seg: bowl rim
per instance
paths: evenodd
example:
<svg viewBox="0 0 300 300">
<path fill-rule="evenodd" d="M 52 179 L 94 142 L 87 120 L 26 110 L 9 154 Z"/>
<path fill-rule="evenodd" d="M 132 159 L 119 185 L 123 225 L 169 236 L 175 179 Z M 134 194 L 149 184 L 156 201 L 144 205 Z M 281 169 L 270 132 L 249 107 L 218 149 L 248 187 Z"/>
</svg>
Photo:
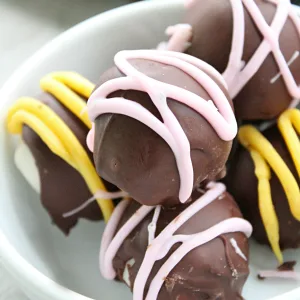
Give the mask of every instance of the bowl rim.
<svg viewBox="0 0 300 300">
<path fill-rule="evenodd" d="M 25 76 L 47 56 L 49 55 L 67 39 L 79 36 L 90 27 L 97 26 L 97 24 L 105 22 L 105 20 L 113 19 L 125 14 L 129 14 L 133 11 L 143 11 L 159 7 L 163 8 L 168 5 L 172 6 L 182 4 L 184 0 L 162 0 L 158 1 L 145 1 L 124 5 L 99 14 L 80 23 L 63 32 L 53 39 L 48 42 L 38 50 L 19 67 L 12 74 L 0 89 L 0 100 L 0 111 L 2 110 L 10 93 L 15 89 L 16 83 L 21 82 Z M 29 286 L 33 287 L 43 295 L 50 297 L 55 300 L 96 300 L 80 294 L 65 287 L 49 278 L 24 259 L 8 240 L 0 228 L 0 264 L 18 281 L 23 280 L 22 286 Z M 300 291 L 300 287 L 281 295 L 266 300 L 284 300 L 286 299 L 295 300 L 299 299 Z M 297 9 L 300 16 L 300 7 L 293 5 Z"/>
<path fill-rule="evenodd" d="M 22 64 L 7 80 L 0 89 L 0 111 L 2 111 L 10 95 L 15 88 L 17 83 L 21 82 L 40 62 L 53 53 L 57 47 L 58 47 L 68 39 L 80 36 L 87 30 L 92 27 L 97 27 L 98 24 L 103 23 L 107 20 L 116 19 L 124 15 L 129 15 L 133 13 L 148 11 L 152 9 L 163 8 L 167 6 L 174 6 L 183 4 L 183 0 L 161 0 L 159 1 L 143 1 L 125 5 L 103 12 L 80 23 L 63 32 L 53 39 L 48 42 L 38 50 Z M 0 229 L 0 264 L 10 273 L 17 283 L 22 281 L 21 288 L 26 286 L 35 288 L 35 293 L 57 300 L 96 300 L 80 294 L 65 287 L 49 278 L 24 259 L 12 245 Z"/>
</svg>

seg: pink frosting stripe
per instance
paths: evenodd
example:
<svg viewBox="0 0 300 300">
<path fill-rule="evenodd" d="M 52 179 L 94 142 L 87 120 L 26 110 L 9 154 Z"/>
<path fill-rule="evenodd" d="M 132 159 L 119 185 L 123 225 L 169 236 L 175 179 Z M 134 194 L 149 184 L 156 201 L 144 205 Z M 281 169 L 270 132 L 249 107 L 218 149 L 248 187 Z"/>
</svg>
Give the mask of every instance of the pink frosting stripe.
<svg viewBox="0 0 300 300">
<path fill-rule="evenodd" d="M 101 272 L 106 279 L 114 279 L 115 275 L 114 271 L 110 273 L 106 271 L 105 256 L 111 242 L 113 238 L 119 223 L 126 209 L 130 203 L 130 200 L 124 199 L 124 200 L 120 202 L 114 210 L 109 221 L 106 226 L 104 232 L 102 236 L 100 251 L 99 258 L 100 268 Z M 112 267 L 113 266 L 109 266 L 110 271 Z"/>
<path fill-rule="evenodd" d="M 198 212 L 211 203 L 224 193 L 226 189 L 224 185 L 220 183 L 209 183 L 207 192 L 187 208 L 162 231 L 158 236 L 153 239 L 148 248 L 134 283 L 133 296 L 133 300 L 143 300 L 145 286 L 155 262 L 165 257 L 168 253 L 172 246 L 178 242 L 182 242 L 182 244 L 171 256 L 164 264 L 158 272 L 151 283 L 150 288 L 146 297 L 147 300 L 155 300 L 163 284 L 163 280 L 180 261 L 188 253 L 195 248 L 204 244 L 212 240 L 222 234 L 233 232 L 243 232 L 248 238 L 252 232 L 252 228 L 249 222 L 239 218 L 233 218 L 225 220 L 200 233 L 189 235 L 175 235 L 176 231 L 186 222 Z M 100 255 L 101 267 L 101 272 L 105 278 L 112 279 L 117 275 L 112 267 L 112 261 L 118 250 L 126 238 L 145 217 L 151 211 L 155 209 L 152 207 L 142 206 L 123 226 L 113 239 L 112 238 L 118 223 L 121 218 L 119 214 L 125 211 L 123 202 L 121 202 L 117 208 L 117 218 L 113 215 L 108 224 L 105 230 L 105 238 L 102 243 Z M 157 222 L 158 216 L 152 218 Z M 122 206 L 120 210 L 119 206 Z"/>
<path fill-rule="evenodd" d="M 184 104 L 191 107 L 205 118 L 211 124 L 222 139 L 227 141 L 233 139 L 237 132 L 237 126 L 234 114 L 226 97 L 222 90 L 218 85 L 207 73 L 217 77 L 224 86 L 226 86 L 222 77 L 217 71 L 207 64 L 195 58 L 182 53 L 165 51 L 147 50 L 137 50 L 135 51 L 122 51 L 116 54 L 115 59 L 116 66 L 128 77 L 114 79 L 107 82 L 100 86 L 91 96 L 88 102 L 88 109 L 90 118 L 94 120 L 100 115 L 106 113 L 114 113 L 126 115 L 143 123 L 153 130 L 159 135 L 168 143 L 174 154 L 176 160 L 181 181 L 179 196 L 181 202 L 185 202 L 190 197 L 193 187 L 194 178 L 193 169 L 190 152 L 190 145 L 188 139 L 179 122 L 172 112 L 169 108 L 167 102 L 167 98 L 171 98 Z M 203 86 L 212 98 L 214 105 L 195 94 L 179 87 L 158 81 L 148 77 L 134 68 L 129 61 L 131 59 L 144 59 L 158 62 L 176 67 L 187 73 Z M 117 90 L 130 90 L 130 89 L 147 92 L 162 116 L 163 122 L 158 119 L 147 110 L 140 105 L 132 101 L 121 98 L 105 99 L 108 95 Z M 93 151 L 94 126 L 87 139 L 89 147 Z"/>
<path fill-rule="evenodd" d="M 234 22 L 233 37 L 232 44 L 231 57 L 235 57 L 240 58 L 240 62 L 234 59 L 229 61 L 227 68 L 223 74 L 228 85 L 230 94 L 234 98 L 255 74 L 263 63 L 268 55 L 272 52 L 276 61 L 287 88 L 291 96 L 297 99 L 300 99 L 300 90 L 280 49 L 279 40 L 279 36 L 289 16 L 294 23 L 300 35 L 300 23 L 296 14 L 293 10 L 289 0 L 267 0 L 271 3 L 277 5 L 277 10 L 271 26 L 268 25 L 262 14 L 256 4 L 253 0 L 245 0 L 239 1 L 231 0 L 233 10 Z M 248 63 L 242 70 L 238 70 L 237 66 L 242 64 L 240 53 L 240 49 L 244 44 L 244 34 L 245 28 L 240 24 L 244 24 L 244 16 L 241 12 L 241 8 L 240 6 L 242 2 L 252 17 L 253 20 L 264 37 L 264 39 Z"/>
<path fill-rule="evenodd" d="M 297 100 L 294 100 L 293 104 L 295 107 L 295 101 L 299 102 L 300 94 L 300 90 L 280 49 L 279 40 L 279 36 L 289 16 L 296 27 L 300 38 L 300 21 L 298 16 L 292 6 L 289 0 L 265 0 L 277 6 L 277 10 L 271 26 L 268 25 L 254 0 L 230 0 L 232 6 L 233 16 L 233 34 L 231 51 L 227 68 L 224 72 L 223 76 L 228 85 L 229 92 L 232 98 L 236 97 L 238 94 L 259 69 L 268 55 L 272 52 L 290 95 Z M 264 38 L 262 42 L 250 60 L 246 65 L 242 58 L 245 39 L 245 30 L 244 7 L 245 6 Z M 191 40 L 191 33 L 184 27 L 180 26 L 173 26 L 173 34 L 166 46 L 166 49 L 175 51 L 184 49 L 185 45 Z M 186 7 L 189 8 L 195 2 L 193 1 L 186 1 Z"/>
<path fill-rule="evenodd" d="M 192 235 L 188 237 L 184 236 L 180 239 L 175 239 L 173 244 L 168 245 L 170 251 L 172 245 L 180 241 L 182 244 L 170 257 L 164 264 L 160 269 L 152 281 L 150 285 L 149 291 L 147 295 L 146 300 L 151 300 L 156 299 L 161 288 L 164 283 L 165 279 L 172 270 L 189 252 L 198 247 L 223 234 L 237 232 L 244 232 L 249 237 L 251 233 L 252 229 L 250 224 L 246 221 L 240 218 L 232 218 L 223 221 L 204 231 L 197 234 Z M 146 253 L 144 260 L 144 262 L 151 258 L 151 253 Z M 143 298 L 134 297 L 134 300 L 142 299 Z M 158 252 L 160 251 L 158 247 Z"/>
<path fill-rule="evenodd" d="M 190 45 L 189 42 L 191 40 L 192 36 L 192 29 L 191 25 L 187 24 L 178 24 L 173 26 L 169 26 L 166 31 L 167 35 L 172 37 L 166 45 L 165 51 L 166 50 L 173 51 L 182 52 L 186 51 Z"/>
<path fill-rule="evenodd" d="M 128 196 L 128 194 L 122 191 L 116 192 L 108 192 L 99 190 L 90 198 L 79 206 L 63 214 L 63 217 L 66 218 L 70 217 L 80 212 L 87 207 L 92 203 L 98 199 L 114 199 L 126 197 Z"/>
<path fill-rule="evenodd" d="M 167 247 L 172 245 L 169 240 L 182 225 L 198 212 L 205 207 L 218 198 L 226 189 L 224 185 L 219 183 L 210 183 L 208 186 L 209 190 L 201 197 L 191 205 L 166 227 L 156 238 L 148 249 L 135 281 L 133 292 L 133 300 L 143 300 L 144 289 L 155 261 L 162 258 L 160 252 L 162 252 L 166 255 L 168 251 Z M 150 285 L 154 284 L 157 288 L 149 291 L 146 299 L 156 299 L 157 294 L 156 293 L 160 279 L 156 276 Z M 232 226 L 230 232 L 243 231 L 244 227 L 235 227 L 238 225 L 234 220 L 236 219 L 229 219 Z M 244 232 L 247 236 L 251 236 L 252 229 L 251 225 L 246 221 L 241 219 L 246 225 L 249 230 Z M 208 241 L 212 240 L 214 237 L 209 234 L 210 231 L 202 232 Z M 159 272 L 163 272 L 165 274 L 162 278 L 169 274 L 166 269 L 162 267 Z M 180 262 L 181 258 L 176 257 L 174 266 Z M 184 249 L 187 249 L 187 244 L 185 244 Z M 218 224 L 217 228 L 223 225 Z M 179 241 L 177 236 L 175 241 Z M 201 244 L 201 240 L 198 245 L 199 247 Z M 175 257 L 174 256 L 173 256 L 169 260 Z M 158 290 L 159 293 L 160 288 Z"/>
<path fill-rule="evenodd" d="M 233 24 L 239 24 L 239 26 L 233 26 L 232 48 L 230 53 L 228 66 L 226 70 L 224 71 L 223 76 L 227 83 L 232 83 L 236 74 L 241 71 L 244 66 L 242 63 L 242 59 L 244 47 L 245 21 L 244 23 L 244 10 L 243 6 L 242 1 L 230 0 L 233 12 Z"/>
<path fill-rule="evenodd" d="M 294 271 L 285 271 L 269 270 L 265 270 L 263 271 L 259 271 L 258 274 L 260 277 L 265 278 L 276 278 L 287 279 L 291 279 L 295 280 L 300 281 L 300 274 Z"/>
<path fill-rule="evenodd" d="M 190 196 L 191 192 L 193 188 L 193 177 L 194 177 L 192 164 L 190 156 L 190 146 L 186 136 L 181 135 L 183 136 L 182 143 L 178 145 L 175 140 L 174 136 L 168 130 L 158 119 L 142 106 L 132 101 L 126 100 L 122 98 L 115 98 L 113 99 L 108 99 L 111 101 L 95 102 L 91 102 L 90 108 L 93 112 L 97 112 L 100 110 L 104 113 L 111 113 L 111 105 L 115 105 L 114 113 L 124 114 L 137 120 L 143 123 L 156 132 L 167 142 L 174 153 L 176 158 L 178 162 L 179 169 L 179 173 L 181 178 L 181 188 L 179 194 L 180 200 L 183 202 L 187 200 Z M 179 145 L 182 146 L 180 150 Z M 174 127 L 178 127 L 175 124 Z"/>
<path fill-rule="evenodd" d="M 86 140 L 87 145 L 90 151 L 92 152 L 94 151 L 93 147 L 94 148 L 95 130 L 95 125 L 96 124 L 92 123 L 92 129 L 88 132 Z"/>
<path fill-rule="evenodd" d="M 136 227 L 155 207 L 143 206 L 138 210 L 136 212 L 117 233 L 113 239 L 112 239 L 114 232 L 118 225 L 120 219 L 126 208 L 124 203 L 125 202 L 121 201 L 122 207 L 119 211 L 115 219 L 110 219 L 109 222 L 111 227 L 109 228 L 106 227 L 104 234 L 105 234 L 104 245 L 102 240 L 100 251 L 100 266 L 102 274 L 105 278 L 111 280 L 115 278 L 116 274 L 112 264 L 113 259 L 125 239 Z M 128 201 L 127 199 L 123 201 Z"/>
<path fill-rule="evenodd" d="M 152 244 L 150 243 L 154 240 L 156 231 L 156 227 L 158 220 L 162 207 L 163 206 L 157 205 L 154 212 L 153 218 L 151 222 L 148 227 L 148 231 L 149 235 L 148 240 L 148 244 Z"/>
<path fill-rule="evenodd" d="M 171 93 L 173 95 L 176 93 L 172 93 L 172 89 L 177 88 L 177 91 L 181 90 L 183 92 L 187 90 L 175 86 L 160 82 L 148 77 L 134 68 L 129 61 L 131 59 L 141 59 L 150 60 L 177 67 L 188 74 L 196 80 L 199 84 L 203 86 L 217 104 L 217 108 L 221 111 L 221 113 L 228 122 L 232 122 L 235 121 L 234 115 L 225 95 L 217 84 L 208 74 L 210 74 L 218 79 L 226 88 L 227 86 L 222 76 L 210 65 L 196 58 L 183 53 L 169 51 L 147 50 L 137 50 L 135 51 L 122 51 L 116 54 L 115 58 L 115 62 L 119 69 L 127 75 L 140 78 L 144 78 L 146 82 L 152 82 L 159 85 L 163 91 Z M 184 103 L 186 101 L 179 99 L 184 97 L 180 95 L 173 99 Z M 151 90 L 146 92 L 151 92 Z"/>
</svg>

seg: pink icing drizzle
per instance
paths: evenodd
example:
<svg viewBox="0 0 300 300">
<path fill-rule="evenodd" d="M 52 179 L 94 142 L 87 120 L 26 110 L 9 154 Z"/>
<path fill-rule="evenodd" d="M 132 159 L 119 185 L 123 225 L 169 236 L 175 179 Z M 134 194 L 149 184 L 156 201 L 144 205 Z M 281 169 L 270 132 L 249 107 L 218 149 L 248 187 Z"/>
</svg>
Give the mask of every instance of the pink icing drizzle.
<svg viewBox="0 0 300 300">
<path fill-rule="evenodd" d="M 262 271 L 258 272 L 259 276 L 263 278 L 281 278 L 298 280 L 299 282 L 300 278 L 300 274 L 294 271 L 284 271 L 268 270 L 264 270 L 266 271 Z"/>
<path fill-rule="evenodd" d="M 216 70 L 206 63 L 198 59 L 182 53 L 168 51 L 146 50 L 137 50 L 135 51 L 121 51 L 115 55 L 115 65 L 127 76 L 121 78 L 113 79 L 100 86 L 91 96 L 88 102 L 88 110 L 90 118 L 94 121 L 100 114 L 111 113 L 121 114 L 135 119 L 145 124 L 163 138 L 168 144 L 172 150 L 175 156 L 181 181 L 179 196 L 181 202 L 185 202 L 190 197 L 193 187 L 194 176 L 190 152 L 190 143 L 178 120 L 168 106 L 166 98 L 170 98 L 189 106 L 203 116 L 213 127 L 222 139 L 228 141 L 233 139 L 237 132 L 237 126 L 234 114 L 226 97 L 222 90 L 218 85 L 207 73 L 218 80 L 226 86 L 223 78 Z M 205 100 L 199 96 L 191 92 L 173 85 L 158 81 L 149 77 L 135 69 L 129 62 L 130 59 L 143 59 L 157 62 L 176 67 L 194 78 L 208 93 L 212 98 L 213 102 Z M 116 90 L 136 90 L 148 93 L 152 101 L 159 111 L 163 121 L 163 123 L 138 103 L 122 98 L 105 98 Z M 88 136 L 87 140 L 90 150 L 93 151 L 94 137 L 94 126 Z"/>
<path fill-rule="evenodd" d="M 97 199 L 116 199 L 126 197 L 128 196 L 128 194 L 122 191 L 114 192 L 98 191 L 97 193 L 79 206 L 63 214 L 63 217 L 66 218 L 70 217 L 78 213 L 87 207 Z"/>
<path fill-rule="evenodd" d="M 272 52 L 288 90 L 291 96 L 296 99 L 300 99 L 300 90 L 280 49 L 279 40 L 279 36 L 289 16 L 295 25 L 300 37 L 300 21 L 289 0 L 265 0 L 278 6 L 276 13 L 271 25 L 269 26 L 263 16 L 256 4 L 253 0 L 230 0 L 233 12 L 233 35 L 231 51 L 228 65 L 223 75 L 228 85 L 228 89 L 231 97 L 234 99 L 247 83 L 255 74 L 263 63 L 268 55 Z M 254 54 L 246 65 L 242 60 L 245 38 L 244 6 L 248 11 L 264 38 L 264 39 Z M 175 26 L 176 30 L 170 40 L 166 48 L 169 50 L 184 49 L 184 45 L 191 40 L 190 32 L 185 31 L 180 27 Z M 187 7 L 191 6 L 194 1 L 187 5 Z"/>
<path fill-rule="evenodd" d="M 177 243 L 182 243 L 181 245 L 164 264 L 158 272 L 152 281 L 147 295 L 145 300 L 152 300 L 156 299 L 165 279 L 172 270 L 182 259 L 185 255 L 194 249 L 212 240 L 222 234 L 237 232 L 242 232 L 249 238 L 253 230 L 250 223 L 240 218 L 233 218 L 225 220 L 200 233 L 189 235 L 175 235 L 176 231 L 186 222 L 202 209 L 211 203 L 224 193 L 226 189 L 224 185 L 220 183 L 209 183 L 207 192 L 187 208 L 162 231 L 158 236 L 153 239 L 146 252 L 145 256 L 134 283 L 133 296 L 134 300 L 143 300 L 145 286 L 155 262 L 165 257 L 168 253 L 173 245 Z M 100 253 L 100 266 L 102 274 L 106 279 L 114 279 L 116 275 L 112 265 L 112 261 L 120 247 L 126 238 L 145 217 L 149 213 L 155 208 L 153 207 L 142 206 L 123 226 L 116 235 L 112 239 L 122 214 L 125 212 L 128 203 L 126 199 L 118 205 L 106 228 L 102 241 Z"/>
<path fill-rule="evenodd" d="M 159 205 L 157 206 L 156 207 L 154 213 L 153 218 L 151 222 L 148 227 L 148 232 L 149 234 L 148 241 L 149 246 L 153 240 L 154 240 L 155 236 L 157 222 L 161 211 L 161 206 Z"/>
<path fill-rule="evenodd" d="M 275 16 L 270 27 L 267 23 L 259 9 L 253 0 L 242 0 L 243 4 L 250 14 L 255 23 L 264 37 L 264 39 L 250 60 L 242 70 L 237 69 L 238 65 L 241 65 L 242 61 L 240 48 L 244 45 L 244 34 L 245 28 L 239 25 L 244 24 L 244 16 L 241 12 L 241 1 L 230 0 L 232 5 L 234 20 L 234 25 L 232 46 L 231 55 L 232 60 L 230 60 L 226 70 L 224 73 L 224 78 L 228 84 L 230 93 L 232 97 L 235 97 L 258 70 L 268 55 L 272 52 L 283 78 L 289 92 L 293 97 L 299 99 L 300 97 L 300 89 L 295 81 L 286 61 L 280 49 L 279 40 L 279 36 L 289 16 L 297 27 L 299 33 L 300 31 L 299 20 L 295 14 L 289 0 L 283 0 L 279 1 L 275 0 L 270 0 L 268 1 L 278 6 Z"/>
<path fill-rule="evenodd" d="M 89 150 L 93 152 L 94 151 L 94 147 L 95 131 L 95 125 L 96 124 L 92 123 L 92 127 L 90 131 L 88 132 L 86 140 L 87 145 L 89 149 Z"/>
<path fill-rule="evenodd" d="M 100 269 L 103 276 L 107 279 L 111 280 L 115 278 L 116 274 L 115 270 L 113 269 L 112 262 L 118 250 L 126 238 L 134 229 L 151 211 L 155 209 L 155 207 L 143 206 L 138 210 L 136 212 L 117 233 L 113 239 L 113 237 L 117 227 L 128 205 L 130 200 L 123 200 L 115 209 L 105 229 L 102 239 L 100 253 Z"/>
<path fill-rule="evenodd" d="M 190 46 L 189 41 L 191 40 L 192 36 L 192 26 L 188 24 L 176 24 L 178 25 L 170 26 L 166 29 L 166 33 L 167 35 L 172 37 L 167 44 L 164 50 L 182 52 L 186 51 L 189 46 Z"/>
</svg>

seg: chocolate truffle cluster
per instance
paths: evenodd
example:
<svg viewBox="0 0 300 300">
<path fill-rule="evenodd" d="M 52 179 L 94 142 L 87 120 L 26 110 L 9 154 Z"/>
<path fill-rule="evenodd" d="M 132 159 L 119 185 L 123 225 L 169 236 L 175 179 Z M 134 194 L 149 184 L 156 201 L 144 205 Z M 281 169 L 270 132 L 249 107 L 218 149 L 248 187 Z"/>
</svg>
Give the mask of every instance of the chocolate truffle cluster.
<svg viewBox="0 0 300 300">
<path fill-rule="evenodd" d="M 7 127 L 10 133 L 21 135 L 22 140 L 15 154 L 15 163 L 27 180 L 41 195 L 41 200 L 53 221 L 67 234 L 81 217 L 93 220 L 103 219 L 107 222 L 100 249 L 100 270 L 105 279 L 123 281 L 133 291 L 133 300 L 205 300 L 241 300 L 243 287 L 249 274 L 249 258 L 248 239 L 252 234 L 259 243 L 270 245 L 280 265 L 285 261 L 281 250 L 300 247 L 300 191 L 299 186 L 300 164 L 300 112 L 295 108 L 300 97 L 300 22 L 289 0 L 190 0 L 185 2 L 185 23 L 170 26 L 165 32 L 171 37 L 156 50 L 143 50 L 119 51 L 114 58 L 114 66 L 103 74 L 97 86 L 75 73 L 61 72 L 50 74 L 41 80 L 42 93 L 36 98 L 20 98 L 8 112 Z"/>
</svg>

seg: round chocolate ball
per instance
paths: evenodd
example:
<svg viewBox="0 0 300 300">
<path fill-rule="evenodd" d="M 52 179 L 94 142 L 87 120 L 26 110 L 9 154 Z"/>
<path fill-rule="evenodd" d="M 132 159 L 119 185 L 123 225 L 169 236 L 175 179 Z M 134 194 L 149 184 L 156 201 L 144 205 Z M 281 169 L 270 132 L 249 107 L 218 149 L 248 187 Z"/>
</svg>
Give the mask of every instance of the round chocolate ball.
<svg viewBox="0 0 300 300">
<path fill-rule="evenodd" d="M 262 44 L 264 37 L 261 30 L 262 26 L 255 23 L 261 17 L 269 26 L 274 21 L 275 15 L 279 9 L 278 17 L 282 19 L 284 25 L 279 36 L 279 42 L 280 50 L 286 62 L 282 64 L 290 69 L 293 79 L 287 79 L 290 83 L 294 81 L 295 90 L 300 83 L 300 60 L 299 56 L 300 44 L 299 30 L 290 15 L 285 21 L 285 7 L 288 3 L 276 5 L 270 1 L 260 0 L 247 1 L 251 7 L 258 8 L 258 12 L 254 12 L 254 17 L 249 13 L 249 9 L 245 6 L 245 2 L 241 0 L 219 0 L 201 1 L 193 0 L 187 7 L 185 20 L 192 26 L 192 36 L 191 45 L 188 49 L 187 53 L 207 62 L 216 68 L 219 72 L 223 73 L 228 65 L 231 53 L 237 56 L 239 45 L 244 42 L 240 66 L 233 66 L 238 68 L 237 76 L 229 84 L 229 92 L 233 99 L 236 116 L 244 120 L 272 119 L 284 111 L 291 103 L 294 98 L 299 98 L 300 90 L 293 94 L 288 89 L 278 63 L 275 59 L 274 52 L 270 51 L 262 62 L 257 63 L 250 62 L 257 50 Z M 238 91 L 234 91 L 239 83 L 242 75 L 238 72 L 250 63 L 253 65 L 243 75 L 255 70 L 253 74 Z M 238 38 L 238 43 L 232 48 L 233 33 L 236 28 L 241 29 L 245 24 L 244 38 Z M 239 7 L 239 2 L 243 3 L 244 18 L 237 11 L 237 21 L 234 22 L 233 13 L 233 3 Z M 263 56 L 262 50 L 256 59 Z"/>
<path fill-rule="evenodd" d="M 23 129 L 22 138 L 25 143 L 29 148 L 34 158 L 36 166 L 38 170 L 40 181 L 40 196 L 42 204 L 48 212 L 55 224 L 67 235 L 76 224 L 80 217 L 91 220 L 101 220 L 103 216 L 98 204 L 94 202 L 79 212 L 69 217 L 63 217 L 64 214 L 78 207 L 92 197 L 89 188 L 79 172 L 61 158 L 52 152 L 42 140 L 38 134 L 29 127 L 25 125 Z M 89 156 L 92 162 L 92 153 L 87 149 L 86 142 L 86 136 L 88 132 L 88 128 L 70 111 L 53 96 L 48 93 L 43 93 L 37 96 L 37 99 L 52 109 L 64 122 L 72 131 Z M 109 190 L 115 190 L 110 183 L 105 183 Z"/>
<path fill-rule="evenodd" d="M 209 299 L 242 300 L 242 290 L 249 273 L 248 262 L 248 241 L 246 236 L 240 232 L 222 234 L 202 245 L 194 248 L 184 256 L 169 274 L 165 274 L 165 278 L 156 300 L 175 299 Z M 113 260 L 113 266 L 117 275 L 117 279 L 124 282 L 132 289 L 147 251 L 156 245 L 148 242 L 149 230 L 149 225 L 153 220 L 153 212 L 150 212 L 141 222 L 125 239 Z M 226 191 L 214 201 L 198 212 L 183 224 L 176 232 L 177 236 L 184 235 L 188 236 L 202 232 L 227 219 L 234 218 L 242 218 L 241 212 L 231 196 Z M 162 208 L 157 222 L 155 238 L 173 221 L 178 219 L 180 214 L 193 204 L 203 193 L 194 190 L 192 202 L 168 208 Z M 144 296 L 149 292 L 151 283 L 161 268 L 181 245 L 177 242 L 163 258 L 155 262 L 145 286 Z M 120 221 L 117 232 L 141 206 L 133 200 L 126 209 Z"/>
<path fill-rule="evenodd" d="M 253 236 L 260 244 L 269 244 L 265 228 L 261 216 L 259 208 L 258 189 L 258 181 L 254 171 L 254 164 L 249 151 L 241 146 L 231 161 L 231 165 L 225 180 L 228 190 L 234 196 L 242 211 L 245 217 L 253 226 Z M 295 219 L 291 212 L 286 194 L 277 176 L 272 169 L 270 183 L 272 200 L 279 223 L 280 248 L 283 250 L 290 248 L 298 248 L 300 245 L 300 222 Z M 294 164 L 284 140 L 276 125 L 266 130 L 263 134 L 276 150 L 292 173 L 298 184 L 300 184 L 299 178 Z"/>
<path fill-rule="evenodd" d="M 99 175 L 126 192 L 137 201 L 143 204 L 152 206 L 157 204 L 172 205 L 179 202 L 180 177 L 174 153 L 163 138 L 143 123 L 125 115 L 113 113 L 105 113 L 95 118 L 94 157 L 95 164 Z M 194 177 L 193 187 L 204 181 L 213 180 L 220 177 L 224 172 L 224 167 L 231 149 L 232 141 L 222 140 L 209 122 L 200 114 L 190 107 L 171 98 L 167 98 L 167 104 L 179 122 L 190 143 L 190 153 L 193 167 Z M 131 59 L 130 63 L 134 69 L 155 80 L 189 91 L 207 101 L 212 98 L 203 86 L 185 72 L 177 67 L 159 62 L 143 59 Z M 162 122 L 162 117 L 148 94 L 143 91 L 132 90 L 118 90 L 110 94 L 107 98 L 121 97 L 139 104 L 150 112 Z M 123 73 L 116 66 L 103 74 L 100 80 L 100 86 L 115 79 L 124 77 Z M 207 73 L 216 83 L 229 103 L 231 101 L 222 83 L 218 81 L 214 74 Z"/>
</svg>

